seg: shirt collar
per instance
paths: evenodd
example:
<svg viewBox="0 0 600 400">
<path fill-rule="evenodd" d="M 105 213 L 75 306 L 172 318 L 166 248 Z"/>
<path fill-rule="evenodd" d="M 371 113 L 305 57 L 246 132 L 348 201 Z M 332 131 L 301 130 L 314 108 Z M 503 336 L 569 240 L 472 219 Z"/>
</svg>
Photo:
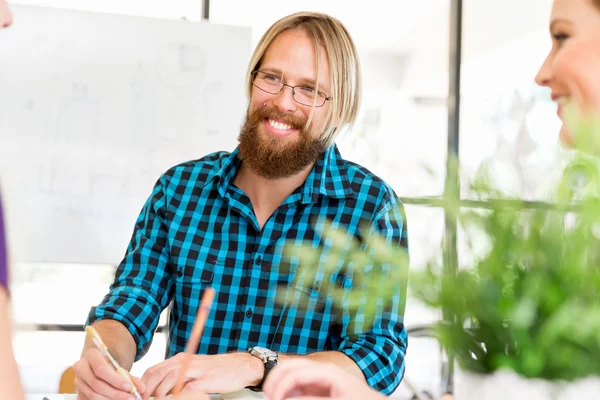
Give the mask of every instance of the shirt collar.
<svg viewBox="0 0 600 400">
<path fill-rule="evenodd" d="M 333 198 L 346 198 L 355 196 L 349 181 L 347 166 L 335 144 L 334 144 L 322 152 L 301 188 L 301 197 L 304 204 L 316 202 L 320 195 Z M 241 164 L 241 161 L 238 156 L 238 147 L 233 152 L 222 158 L 222 162 L 213 171 L 209 176 L 205 184 L 207 184 L 217 179 L 219 193 L 224 196 L 228 187 L 232 182 Z"/>
<path fill-rule="evenodd" d="M 334 143 L 322 153 L 307 178 L 302 188 L 302 203 L 307 203 L 316 202 L 319 195 L 334 198 L 344 198 L 353 197 L 354 193 L 349 181 L 347 167 L 336 145 Z"/>
</svg>

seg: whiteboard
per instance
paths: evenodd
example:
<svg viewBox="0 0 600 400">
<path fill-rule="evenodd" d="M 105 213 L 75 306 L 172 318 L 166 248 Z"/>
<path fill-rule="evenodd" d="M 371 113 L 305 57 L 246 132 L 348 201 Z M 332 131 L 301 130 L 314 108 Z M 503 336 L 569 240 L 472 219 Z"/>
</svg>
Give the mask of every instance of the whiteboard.
<svg viewBox="0 0 600 400">
<path fill-rule="evenodd" d="M 177 163 L 199 158 L 211 152 L 234 149 L 246 106 L 244 80 L 251 49 L 251 28 L 226 26 L 200 22 L 166 20 L 14 5 L 15 25 L 0 32 L 0 180 L 7 213 L 9 244 L 13 261 L 118 264 L 125 252 L 138 214 L 160 174 Z"/>
</svg>

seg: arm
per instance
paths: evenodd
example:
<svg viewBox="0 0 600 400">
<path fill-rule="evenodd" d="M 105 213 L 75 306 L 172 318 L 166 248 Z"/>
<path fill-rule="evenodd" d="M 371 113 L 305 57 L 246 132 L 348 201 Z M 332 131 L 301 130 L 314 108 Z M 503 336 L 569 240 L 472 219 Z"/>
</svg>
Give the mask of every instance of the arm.
<svg viewBox="0 0 600 400">
<path fill-rule="evenodd" d="M 339 350 L 354 361 L 371 387 L 385 394 L 390 394 L 397 388 L 404 374 L 404 361 L 407 345 L 407 335 L 403 321 L 404 308 L 406 297 L 407 279 L 403 278 L 405 270 L 397 271 L 398 265 L 390 265 L 377 263 L 378 271 L 374 274 L 368 274 L 374 267 L 368 265 L 365 272 L 354 271 L 355 281 L 352 294 L 360 296 L 360 306 L 349 309 L 345 304 L 349 303 L 347 298 L 342 305 L 342 330 Z M 385 241 L 386 251 L 393 251 L 400 248 L 407 249 L 406 219 L 401 205 L 395 201 L 389 201 L 374 218 L 369 234 L 377 235 Z M 366 247 L 362 251 L 375 257 L 383 251 Z M 375 296 L 380 291 L 387 297 Z M 395 278 L 389 280 L 388 274 Z M 407 267 L 400 264 L 400 268 Z"/>
<path fill-rule="evenodd" d="M 23 390 L 21 386 L 20 378 L 12 347 L 12 336 L 11 325 L 9 317 L 9 300 L 7 294 L 4 288 L 0 288 L 0 376 L 0 384 L 5 398 L 16 399 L 24 399 Z"/>
<path fill-rule="evenodd" d="M 114 343 L 118 340 L 112 337 L 113 331 L 106 332 L 107 337 L 101 336 L 107 344 L 111 342 L 117 349 L 124 347 L 126 354 L 113 354 L 117 357 L 124 357 L 122 361 L 128 363 L 139 360 L 149 348 L 162 311 L 168 304 L 172 295 L 172 277 L 169 264 L 169 248 L 167 240 L 165 181 L 163 176 L 155 186 L 151 195 L 144 206 L 137 220 L 134 232 L 125 256 L 118 268 L 110 291 L 99 305 L 91 309 L 87 323 L 96 325 L 101 320 L 117 321 L 121 324 L 110 325 L 126 329 L 135 343 L 135 352 L 131 361 L 127 345 Z"/>
<path fill-rule="evenodd" d="M 112 320 L 101 320 L 92 324 L 119 364 L 126 370 L 130 370 L 133 364 L 137 349 L 135 341 L 127 328 L 119 322 Z M 87 335 L 82 353 L 82 359 L 89 349 L 96 349 L 96 347 Z"/>
<path fill-rule="evenodd" d="M 113 284 L 100 305 L 91 309 L 87 322 L 95 327 L 112 354 L 123 368 L 130 369 L 134 361 L 142 357 L 149 347 L 161 313 L 168 303 L 171 295 L 171 274 L 168 263 L 169 255 L 166 221 L 166 198 L 163 188 L 163 177 L 154 187 L 152 194 L 144 206 L 137 220 L 135 229 L 125 257 L 119 266 Z M 113 399 L 129 399 L 127 381 L 116 372 L 88 338 L 86 339 L 81 359 L 73 367 L 77 376 L 75 382 L 81 399 L 88 399 L 98 395 Z M 144 384 L 134 377 L 134 383 L 141 393 L 144 389 Z"/>
<path fill-rule="evenodd" d="M 283 354 L 279 355 L 280 363 L 282 365 L 286 365 L 290 361 L 303 359 L 318 362 L 335 364 L 343 370 L 349 375 L 353 376 L 360 381 L 365 382 L 365 376 L 355 361 L 340 351 L 324 351 L 313 353 L 303 356 L 293 355 L 287 355 Z M 261 364 L 260 368 L 264 369 Z"/>
<path fill-rule="evenodd" d="M 282 400 L 291 398 L 307 400 L 329 398 L 343 400 L 355 399 L 368 400 L 382 400 L 386 398 L 365 384 L 364 379 L 357 379 L 352 375 L 334 365 L 311 361 L 304 359 L 292 360 L 274 369 L 265 382 L 264 391 L 270 400 Z"/>
<path fill-rule="evenodd" d="M 23 399 L 24 397 L 17 366 L 14 356 L 12 346 L 12 333 L 11 322 L 9 316 L 9 297 L 7 292 L 8 282 L 8 265 L 6 245 L 4 230 L 4 220 L 2 206 L 0 201 L 0 388 L 4 389 L 4 397 L 12 399 Z"/>
</svg>

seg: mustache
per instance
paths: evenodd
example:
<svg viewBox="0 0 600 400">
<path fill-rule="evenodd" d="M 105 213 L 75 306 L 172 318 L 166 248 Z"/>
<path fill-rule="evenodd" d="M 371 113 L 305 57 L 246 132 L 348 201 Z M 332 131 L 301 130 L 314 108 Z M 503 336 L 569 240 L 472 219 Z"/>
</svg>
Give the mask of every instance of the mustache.
<svg viewBox="0 0 600 400">
<path fill-rule="evenodd" d="M 252 121 L 259 122 L 265 119 L 270 119 L 277 120 L 289 125 L 293 128 L 301 131 L 305 130 L 306 123 L 306 119 L 294 115 L 281 113 L 272 108 L 260 107 L 251 112 L 249 117 Z"/>
</svg>

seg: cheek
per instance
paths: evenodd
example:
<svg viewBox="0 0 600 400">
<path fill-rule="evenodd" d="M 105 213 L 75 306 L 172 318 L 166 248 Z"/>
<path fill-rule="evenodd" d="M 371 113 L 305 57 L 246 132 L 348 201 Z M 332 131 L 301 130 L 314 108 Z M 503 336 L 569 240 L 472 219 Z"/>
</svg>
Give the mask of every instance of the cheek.
<svg viewBox="0 0 600 400">
<path fill-rule="evenodd" d="M 551 65 L 554 77 L 556 87 L 561 94 L 569 96 L 572 95 L 571 91 L 575 86 L 579 84 L 579 72 L 581 55 L 576 46 L 575 47 L 572 42 L 564 45 L 556 54 Z"/>
<path fill-rule="evenodd" d="M 327 110 L 322 109 L 318 109 L 313 113 L 313 117 L 311 126 L 312 126 L 311 130 L 316 134 L 321 134 L 325 128 L 325 124 L 327 117 Z M 310 109 L 306 115 L 307 119 L 310 114 Z"/>
<path fill-rule="evenodd" d="M 268 101 L 270 95 L 254 87 L 251 93 L 250 103 L 250 107 L 253 109 L 258 107 L 262 107 L 264 103 Z"/>
</svg>

